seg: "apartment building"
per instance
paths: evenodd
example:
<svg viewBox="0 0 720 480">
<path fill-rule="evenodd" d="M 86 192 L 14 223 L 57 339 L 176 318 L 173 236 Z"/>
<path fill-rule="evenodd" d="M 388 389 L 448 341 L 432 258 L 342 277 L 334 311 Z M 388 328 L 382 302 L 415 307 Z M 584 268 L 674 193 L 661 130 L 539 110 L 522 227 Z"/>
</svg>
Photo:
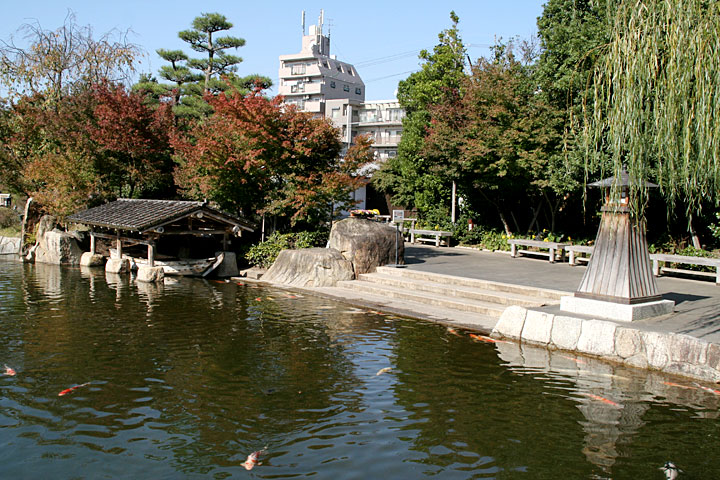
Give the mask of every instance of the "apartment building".
<svg viewBox="0 0 720 480">
<path fill-rule="evenodd" d="M 326 116 L 335 126 L 341 130 L 343 141 L 346 147 L 352 144 L 356 135 L 368 135 L 373 141 L 373 146 L 378 164 L 397 155 L 397 147 L 402 134 L 402 120 L 406 114 L 397 100 L 384 100 L 359 102 L 348 99 L 334 99 L 326 101 Z"/>
<path fill-rule="evenodd" d="M 285 103 L 297 105 L 301 110 L 328 118 L 342 133 L 344 147 L 343 152 L 351 145 L 357 135 L 369 135 L 372 139 L 376 162 L 361 173 L 369 180 L 373 173 L 384 161 L 397 155 L 397 149 L 402 133 L 402 118 L 406 115 L 397 100 L 365 101 L 365 85 L 355 67 L 330 54 L 330 37 L 323 34 L 323 12 L 321 11 L 317 24 L 309 27 L 308 35 L 305 35 L 305 13 L 302 14 L 302 48 L 300 53 L 280 56 L 279 83 L 279 94 L 284 95 Z M 377 208 L 384 213 L 388 213 L 387 200 L 368 185 L 353 193 L 353 197 L 359 202 L 357 207 L 363 209 Z"/>
<path fill-rule="evenodd" d="M 323 15 L 322 10 L 317 25 L 310 25 L 308 35 L 305 35 L 304 11 L 302 18 L 302 47 L 299 53 L 280 56 L 279 81 L 278 93 L 283 95 L 286 103 L 298 105 L 301 110 L 322 116 L 326 114 L 326 101 L 330 99 L 349 99 L 362 102 L 365 98 L 365 86 L 354 66 L 348 63 L 338 60 L 336 56 L 330 54 L 330 37 L 323 34 Z"/>
</svg>

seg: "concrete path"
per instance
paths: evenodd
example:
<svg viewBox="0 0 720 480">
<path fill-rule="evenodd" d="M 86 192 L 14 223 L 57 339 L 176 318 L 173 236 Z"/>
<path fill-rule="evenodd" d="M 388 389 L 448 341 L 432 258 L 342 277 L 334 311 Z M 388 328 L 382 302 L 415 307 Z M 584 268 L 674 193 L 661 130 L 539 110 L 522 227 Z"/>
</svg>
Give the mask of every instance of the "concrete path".
<svg viewBox="0 0 720 480">
<path fill-rule="evenodd" d="M 585 271 L 586 266 L 571 266 L 566 263 L 549 263 L 546 259 L 526 257 L 511 258 L 508 254 L 479 251 L 472 249 L 405 245 L 406 268 L 436 273 L 566 291 L 570 293 L 574 292 L 579 284 Z M 720 343 L 720 286 L 706 279 L 697 280 L 663 276 L 657 279 L 659 290 L 665 299 L 675 300 L 676 304 L 674 314 L 658 318 L 632 322 L 629 326 L 642 330 L 649 330 L 668 333 L 672 332 L 684 334 L 712 343 Z M 546 309 L 554 314 L 559 312 L 558 306 Z"/>
</svg>

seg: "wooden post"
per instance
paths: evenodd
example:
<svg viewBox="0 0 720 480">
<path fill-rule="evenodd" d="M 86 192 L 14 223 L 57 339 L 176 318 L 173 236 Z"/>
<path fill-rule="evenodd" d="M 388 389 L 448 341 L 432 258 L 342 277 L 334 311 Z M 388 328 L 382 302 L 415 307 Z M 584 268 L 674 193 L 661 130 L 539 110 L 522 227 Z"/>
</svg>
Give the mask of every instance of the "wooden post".
<svg viewBox="0 0 720 480">
<path fill-rule="evenodd" d="M 147 257 L 148 262 L 147 262 L 149 267 L 154 267 L 155 247 L 154 242 L 153 244 L 152 242 L 148 244 L 148 259 Z"/>
<path fill-rule="evenodd" d="M 451 204 L 452 202 L 451 209 L 451 221 L 454 225 L 456 222 L 456 183 L 453 179 L 452 185 Z"/>
<path fill-rule="evenodd" d="M 228 251 L 228 235 L 227 230 L 223 235 L 223 251 Z"/>
<path fill-rule="evenodd" d="M 118 230 L 117 232 L 116 247 L 118 258 L 118 259 L 122 259 L 122 242 L 120 238 L 120 234 Z"/>
<path fill-rule="evenodd" d="M 22 252 L 26 230 L 29 211 L 30 205 L 34 199 L 31 197 L 29 197 L 26 202 L 25 210 L 21 227 L 21 233 L 18 251 L 18 256 L 22 256 Z"/>
<path fill-rule="evenodd" d="M 96 252 L 96 240 L 95 236 L 93 232 L 91 232 L 90 235 L 91 236 L 90 241 L 90 253 L 94 255 Z"/>
</svg>

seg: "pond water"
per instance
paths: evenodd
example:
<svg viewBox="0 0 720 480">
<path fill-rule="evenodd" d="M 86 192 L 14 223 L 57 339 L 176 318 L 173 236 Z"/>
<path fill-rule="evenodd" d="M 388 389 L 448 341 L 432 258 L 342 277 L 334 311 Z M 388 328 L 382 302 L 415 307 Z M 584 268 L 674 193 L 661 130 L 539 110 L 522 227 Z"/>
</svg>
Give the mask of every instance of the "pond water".
<svg viewBox="0 0 720 480">
<path fill-rule="evenodd" d="M 359 309 L 310 295 L 239 284 L 190 279 L 167 279 L 165 286 L 145 285 L 99 271 L 0 262 L 0 362 L 16 370 L 16 376 L 0 375 L 0 478 L 96 479 L 101 478 L 339 478 L 546 479 L 566 478 L 663 479 L 662 464 L 672 460 L 684 471 L 679 478 L 719 478 L 720 393 L 695 382 L 616 367 L 595 360 L 507 343 L 476 342 L 464 330 L 453 332 L 440 325 Z M 267 447 L 260 464 L 248 472 L 242 465 L 249 453 Z M 60 391 L 90 382 L 64 395 Z"/>
</svg>

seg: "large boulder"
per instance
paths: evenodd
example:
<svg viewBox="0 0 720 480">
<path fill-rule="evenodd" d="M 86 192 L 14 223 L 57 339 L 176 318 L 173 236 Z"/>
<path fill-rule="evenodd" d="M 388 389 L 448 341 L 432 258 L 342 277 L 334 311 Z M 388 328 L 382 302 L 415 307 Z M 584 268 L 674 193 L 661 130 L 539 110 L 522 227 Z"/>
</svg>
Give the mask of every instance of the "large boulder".
<svg viewBox="0 0 720 480">
<path fill-rule="evenodd" d="M 38 225 L 37 234 L 37 247 L 34 254 L 35 262 L 40 263 L 75 265 L 79 265 L 81 257 L 83 252 L 78 245 L 77 240 L 77 236 L 61 230 L 57 228 L 56 219 L 49 215 L 42 217 Z"/>
<path fill-rule="evenodd" d="M 352 280 L 354 277 L 351 263 L 343 257 L 339 251 L 331 248 L 309 248 L 294 250 L 282 250 L 269 270 L 262 276 L 262 280 L 271 283 L 301 287 L 318 287 L 333 286 L 339 281 Z"/>
<path fill-rule="evenodd" d="M 337 250 L 353 265 L 353 269 L 356 279 L 360 274 L 374 272 L 378 266 L 396 263 L 396 243 L 397 245 L 397 264 L 404 264 L 404 241 L 402 233 L 397 231 L 395 227 L 364 219 L 350 217 L 334 224 L 331 231 L 328 246 Z"/>
<path fill-rule="evenodd" d="M 18 254 L 20 245 L 20 237 L 6 237 L 0 236 L 0 255 L 7 255 Z"/>
</svg>

